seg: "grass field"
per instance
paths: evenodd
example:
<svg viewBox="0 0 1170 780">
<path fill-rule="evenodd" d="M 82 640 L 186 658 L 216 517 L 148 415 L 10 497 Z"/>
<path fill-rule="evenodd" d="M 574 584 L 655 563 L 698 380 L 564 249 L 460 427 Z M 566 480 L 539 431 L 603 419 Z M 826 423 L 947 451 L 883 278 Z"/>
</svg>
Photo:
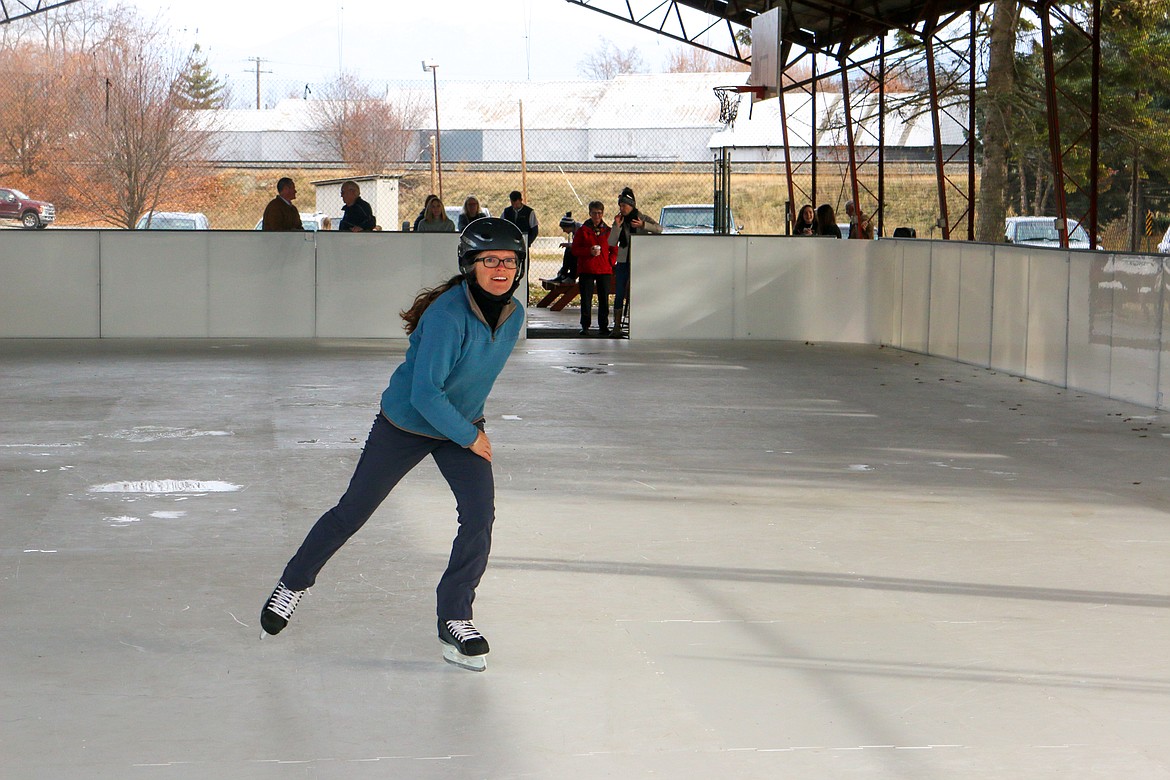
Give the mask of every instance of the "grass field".
<svg viewBox="0 0 1170 780">
<path fill-rule="evenodd" d="M 649 172 L 621 173 L 610 170 L 561 172 L 529 172 L 526 178 L 527 201 L 537 212 L 543 235 L 551 235 L 563 213 L 571 211 L 577 219 L 585 219 L 588 202 L 596 199 L 605 204 L 607 217 L 613 217 L 618 193 L 625 185 L 634 188 L 640 209 L 656 218 L 664 204 L 712 202 L 713 175 L 680 166 L 678 170 L 663 168 Z M 303 211 L 313 211 L 314 194 L 309 181 L 343 177 L 347 172 L 334 169 L 298 170 L 235 169 L 218 172 L 215 193 L 200 209 L 207 213 L 215 229 L 250 229 L 274 194 L 275 181 L 283 175 L 292 175 L 298 182 L 300 193 L 298 204 Z M 782 234 L 784 230 L 784 205 L 789 195 L 781 167 L 774 173 L 735 173 L 732 178 L 731 204 L 736 221 L 747 234 Z M 928 237 L 938 215 L 937 194 L 934 174 L 909 171 L 887 172 L 885 222 L 888 232 L 900 225 L 915 227 L 920 236 Z M 511 190 L 524 188 L 520 172 L 490 172 L 454 169 L 442 173 L 445 205 L 460 206 L 467 195 L 473 194 L 495 215 L 508 205 L 507 195 Z M 394 229 L 405 220 L 413 220 L 431 189 L 429 174 L 405 173 L 400 183 L 399 213 L 377 215 L 385 229 Z M 818 182 L 817 200 L 835 205 L 843 222 L 843 203 L 849 198 L 847 180 L 842 177 L 842 168 L 822 164 Z M 797 177 L 796 184 L 807 192 L 811 186 L 808 177 Z M 167 209 L 192 210 L 193 205 L 165 204 Z M 863 195 L 862 200 L 869 210 L 876 205 Z M 865 183 L 876 192 L 876 182 Z"/>
<path fill-rule="evenodd" d="M 568 211 L 578 220 L 586 218 L 590 200 L 599 200 L 605 205 L 607 220 L 616 213 L 616 198 L 623 186 L 634 188 L 640 209 L 657 218 L 662 205 L 712 202 L 713 173 L 695 171 L 693 166 L 663 167 L 647 172 L 618 172 L 613 170 L 529 171 L 524 183 L 519 171 L 484 171 L 455 167 L 442 172 L 445 205 L 461 206 L 465 197 L 473 193 L 492 214 L 499 215 L 508 204 L 508 192 L 527 187 L 527 201 L 537 211 L 543 237 L 562 237 L 556 223 Z M 348 172 L 331 169 L 234 169 L 217 172 L 213 194 L 205 203 L 167 204 L 166 209 L 205 211 L 215 229 L 252 229 L 274 192 L 276 179 L 289 174 L 297 180 L 300 193 L 298 204 L 302 211 L 313 211 L 315 198 L 310 181 L 344 177 Z M 884 226 L 887 235 L 897 226 L 913 227 L 921 238 L 941 237 L 936 179 L 932 169 L 906 165 L 886 167 Z M 747 234 L 784 234 L 784 208 L 789 196 L 782 166 L 771 172 L 739 172 L 732 175 L 731 203 L 736 224 Z M 400 181 L 400 200 L 397 214 L 378 213 L 379 222 L 390 231 L 415 218 L 432 186 L 429 173 L 404 172 Z M 849 196 L 845 167 L 820 164 L 817 200 L 835 205 L 840 223 L 846 221 L 843 205 Z M 561 252 L 553 242 L 541 242 L 532 254 L 530 295 L 535 302 L 543 293 L 536 280 L 554 275 L 561 264 Z M 1124 247 L 1125 224 L 1103 225 L 1102 242 L 1108 248 Z M 952 191 L 950 207 L 952 223 L 967 205 Z M 876 194 L 876 173 L 864 168 L 862 182 Z M 798 192 L 811 190 L 809 176 L 796 177 Z M 868 211 L 876 205 L 872 197 L 863 194 L 862 201 Z M 965 178 L 955 178 L 956 185 L 965 187 Z M 959 230 L 965 234 L 965 221 Z"/>
</svg>

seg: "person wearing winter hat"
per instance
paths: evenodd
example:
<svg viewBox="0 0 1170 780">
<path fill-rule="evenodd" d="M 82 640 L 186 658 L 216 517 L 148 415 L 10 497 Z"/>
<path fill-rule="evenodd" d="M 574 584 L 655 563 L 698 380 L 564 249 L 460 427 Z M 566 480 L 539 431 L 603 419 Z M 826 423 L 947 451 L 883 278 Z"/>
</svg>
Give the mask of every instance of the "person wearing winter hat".
<svg viewBox="0 0 1170 780">
<path fill-rule="evenodd" d="M 560 230 L 567 235 L 567 240 L 559 244 L 563 250 L 562 265 L 556 276 L 548 281 L 554 284 L 572 284 L 576 282 L 577 272 L 577 260 L 571 249 L 573 240 L 577 231 L 582 224 L 572 218 L 572 212 L 566 212 L 565 216 L 560 219 L 559 226 Z"/>
<path fill-rule="evenodd" d="M 514 223 L 489 217 L 473 221 L 461 235 L 458 250 L 458 274 L 439 286 L 421 291 L 407 310 L 400 312 L 409 340 L 404 360 L 393 372 L 349 486 L 337 505 L 320 517 L 285 568 L 274 591 L 261 610 L 262 631 L 273 636 L 285 628 L 303 595 L 315 582 L 326 562 L 362 527 L 399 481 L 429 454 L 455 495 L 459 523 L 446 570 L 437 587 L 438 634 L 447 662 L 478 671 L 486 668 L 487 641 L 471 622 L 476 589 L 487 567 L 494 513 L 493 447 L 484 429 L 484 405 L 523 328 L 524 308 L 513 294 L 524 278 L 528 242 Z"/>
<path fill-rule="evenodd" d="M 630 271 L 630 237 L 634 235 L 662 233 L 662 226 L 651 218 L 641 213 L 637 208 L 636 199 L 632 188 L 624 187 L 618 199 L 618 213 L 615 218 L 608 240 L 609 245 L 616 248 L 615 272 L 614 325 L 611 334 L 615 339 L 626 336 L 623 320 L 624 309 L 628 308 Z"/>
</svg>

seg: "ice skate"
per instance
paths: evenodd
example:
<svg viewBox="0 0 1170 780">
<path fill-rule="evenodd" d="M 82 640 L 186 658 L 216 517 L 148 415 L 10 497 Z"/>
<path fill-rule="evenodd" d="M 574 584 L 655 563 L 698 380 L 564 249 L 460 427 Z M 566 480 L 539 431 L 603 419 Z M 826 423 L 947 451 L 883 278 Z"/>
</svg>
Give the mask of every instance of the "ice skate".
<svg viewBox="0 0 1170 780">
<path fill-rule="evenodd" d="M 489 651 L 488 641 L 474 626 L 470 620 L 453 620 L 445 621 L 440 619 L 438 623 L 438 634 L 443 647 L 443 656 L 446 661 L 456 666 L 474 671 L 484 671 L 486 667 L 486 655 Z"/>
<path fill-rule="evenodd" d="M 285 627 L 306 591 L 295 591 L 286 587 L 283 582 L 279 582 L 262 610 L 260 620 L 263 631 L 260 636 L 261 640 L 267 635 L 276 635 Z"/>
</svg>

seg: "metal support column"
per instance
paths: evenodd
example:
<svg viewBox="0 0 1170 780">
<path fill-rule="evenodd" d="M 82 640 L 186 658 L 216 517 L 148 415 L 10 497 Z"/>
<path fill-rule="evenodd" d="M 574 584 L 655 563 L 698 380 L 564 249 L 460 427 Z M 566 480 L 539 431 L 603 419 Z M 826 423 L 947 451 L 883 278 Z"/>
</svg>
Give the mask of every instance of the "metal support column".
<svg viewBox="0 0 1170 780">
<path fill-rule="evenodd" d="M 842 92 L 842 99 L 848 159 L 851 199 L 856 209 L 860 209 L 860 202 L 857 172 L 857 165 L 854 128 L 851 103 L 851 92 L 849 82 L 849 74 L 846 57 L 842 56 L 840 60 Z"/>
<path fill-rule="evenodd" d="M 936 178 L 940 215 L 938 224 L 942 231 L 942 239 L 950 240 L 950 223 L 948 207 L 946 179 L 939 113 L 939 95 L 935 48 L 935 40 L 938 20 L 936 16 L 925 23 L 923 35 L 928 79 L 936 172 Z"/>
<path fill-rule="evenodd" d="M 1065 179 L 1063 155 L 1058 112 L 1059 105 L 1056 81 L 1056 71 L 1052 43 L 1051 7 L 1047 5 L 1041 9 L 1041 21 L 1043 60 L 1050 154 L 1053 168 L 1054 185 L 1053 190 L 1056 201 L 1057 227 L 1061 247 L 1068 248 L 1067 218 L 1068 214 L 1064 185 Z"/>
</svg>

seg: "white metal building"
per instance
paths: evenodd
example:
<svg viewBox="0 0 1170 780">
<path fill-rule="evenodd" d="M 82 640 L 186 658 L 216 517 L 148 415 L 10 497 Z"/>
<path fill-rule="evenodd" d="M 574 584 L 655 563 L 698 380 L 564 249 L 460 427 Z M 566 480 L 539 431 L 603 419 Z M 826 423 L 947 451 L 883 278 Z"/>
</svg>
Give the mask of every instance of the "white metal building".
<svg viewBox="0 0 1170 780">
<path fill-rule="evenodd" d="M 784 159 L 778 102 L 775 98 L 749 107 L 750 96 L 744 95 L 737 122 L 727 131 L 720 122 L 715 86 L 745 84 L 748 73 L 626 74 L 608 81 L 512 82 L 438 82 L 441 155 L 445 163 L 501 163 L 521 160 L 521 110 L 523 114 L 524 157 L 531 163 L 630 162 L 709 162 L 712 148 L 726 146 L 736 150 L 736 161 L 775 161 Z M 205 126 L 214 137 L 214 159 L 223 163 L 338 162 L 316 127 L 312 99 L 287 99 L 266 110 L 222 110 L 205 113 Z M 888 159 L 930 160 L 934 150 L 929 114 L 908 108 L 908 94 L 887 95 L 886 142 Z M 418 123 L 406 163 L 429 160 L 429 138 L 435 134 L 434 94 L 431 81 L 421 80 L 390 86 L 384 98 L 398 105 L 410 105 Z M 817 108 L 818 146 L 823 149 L 844 146 L 841 93 L 821 92 Z M 793 155 L 806 156 L 813 118 L 805 95 L 785 95 Z M 856 99 L 852 114 L 861 126 L 854 139 L 859 150 L 877 143 L 877 97 Z M 945 145 L 952 150 L 966 142 L 961 113 L 940 114 Z"/>
</svg>

